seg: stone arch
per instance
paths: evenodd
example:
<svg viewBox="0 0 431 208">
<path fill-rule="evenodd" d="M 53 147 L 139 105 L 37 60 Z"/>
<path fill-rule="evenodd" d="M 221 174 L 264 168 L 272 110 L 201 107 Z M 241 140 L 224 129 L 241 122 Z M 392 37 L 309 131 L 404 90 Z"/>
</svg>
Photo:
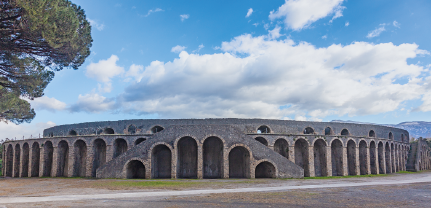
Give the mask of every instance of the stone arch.
<svg viewBox="0 0 431 208">
<path fill-rule="evenodd" d="M 76 140 L 74 144 L 74 157 L 73 172 L 72 176 L 75 177 L 85 177 L 86 175 L 86 165 L 87 151 L 87 147 L 86 143 L 82 140 L 78 139 L 80 140 Z"/>
<path fill-rule="evenodd" d="M 63 140 L 58 143 L 58 147 L 57 166 L 57 176 L 60 177 L 67 177 L 68 175 L 68 169 L 69 151 L 69 145 L 67 141 Z"/>
<path fill-rule="evenodd" d="M 367 153 L 367 144 L 365 140 L 361 140 L 359 143 L 359 159 L 360 175 L 366 175 L 368 174 L 367 161 L 368 156 Z"/>
<path fill-rule="evenodd" d="M 127 129 L 128 134 L 135 134 L 137 130 L 136 126 L 132 124 L 130 124 Z"/>
<path fill-rule="evenodd" d="M 177 177 L 180 178 L 197 178 L 197 165 L 198 152 L 197 141 L 193 138 L 189 136 L 187 136 L 179 139 L 176 145 L 177 153 Z"/>
<path fill-rule="evenodd" d="M 389 140 L 393 140 L 394 139 L 393 134 L 392 132 L 389 132 L 388 137 Z"/>
<path fill-rule="evenodd" d="M 261 143 L 266 146 L 268 146 L 268 141 L 263 137 L 256 137 L 255 140 Z"/>
<path fill-rule="evenodd" d="M 154 134 L 159 132 L 165 129 L 161 126 L 157 125 L 155 127 L 154 125 L 151 129 L 151 133 L 152 133 Z"/>
<path fill-rule="evenodd" d="M 375 141 L 370 141 L 370 168 L 371 174 L 378 174 L 376 161 L 377 157 L 377 151 Z"/>
<path fill-rule="evenodd" d="M 312 127 L 307 127 L 303 130 L 303 134 L 314 134 L 315 131 L 314 130 Z"/>
<path fill-rule="evenodd" d="M 308 141 L 302 138 L 295 140 L 294 153 L 295 151 L 295 164 L 303 168 L 304 170 L 304 175 L 305 177 L 309 177 L 310 176 L 309 165 L 309 161 L 308 156 L 309 158 L 308 149 L 309 146 Z"/>
<path fill-rule="evenodd" d="M 271 129 L 266 125 L 262 125 L 257 129 L 257 133 L 271 133 Z"/>
<path fill-rule="evenodd" d="M 96 172 L 99 167 L 103 166 L 106 162 L 106 143 L 103 139 L 97 138 L 99 139 L 95 139 L 93 143 L 93 160 L 92 173 L 92 177 L 96 177 Z"/>
<path fill-rule="evenodd" d="M 229 178 L 250 178 L 250 159 L 251 155 L 249 151 L 246 147 L 241 146 L 237 146 L 233 148 L 232 148 L 229 153 Z"/>
<path fill-rule="evenodd" d="M 76 131 L 72 129 L 72 131 L 71 129 L 68 133 L 69 136 L 77 136 L 77 132 Z"/>
<path fill-rule="evenodd" d="M 284 157 L 288 159 L 289 159 L 289 146 L 288 142 L 284 139 L 282 138 L 280 138 L 276 140 L 274 144 L 274 151 L 278 153 Z"/>
<path fill-rule="evenodd" d="M 44 144 L 43 149 L 44 147 L 44 154 L 43 176 L 48 177 L 50 177 L 52 172 L 53 156 L 53 143 L 50 141 L 46 141 Z"/>
<path fill-rule="evenodd" d="M 129 179 L 145 179 L 145 171 L 146 173 L 145 165 L 139 160 L 130 160 L 126 165 L 126 178 Z"/>
<path fill-rule="evenodd" d="M 107 127 L 103 130 L 103 134 L 115 134 L 115 130 L 114 132 L 113 128 Z"/>
<path fill-rule="evenodd" d="M 114 143 L 113 147 L 114 145 L 114 151 L 113 158 L 115 158 L 124 153 L 127 151 L 128 145 L 126 140 L 121 138 L 116 138 L 118 139 L 115 139 Z"/>
<path fill-rule="evenodd" d="M 263 161 L 258 164 L 255 169 L 255 178 L 276 178 L 276 169 L 274 164 L 268 161 Z"/>
<path fill-rule="evenodd" d="M 15 146 L 15 150 L 14 167 L 14 176 L 12 177 L 19 177 L 20 163 L 20 155 L 21 151 L 19 143 L 18 142 Z"/>
<path fill-rule="evenodd" d="M 370 130 L 368 136 L 371 137 L 376 137 L 375 131 L 374 130 Z"/>
<path fill-rule="evenodd" d="M 152 178 L 171 178 L 171 170 L 172 154 L 171 150 L 167 145 L 163 144 L 157 144 L 152 148 L 151 153 L 151 168 Z"/>
<path fill-rule="evenodd" d="M 8 177 L 12 177 L 13 175 L 12 176 L 13 168 L 13 148 L 12 144 L 9 144 L 6 150 L 6 174 L 4 174 Z"/>
<path fill-rule="evenodd" d="M 341 129 L 343 130 L 339 133 L 344 136 L 349 136 L 350 134 L 348 129 Z"/>
<path fill-rule="evenodd" d="M 215 136 L 211 136 L 211 137 L 206 138 L 203 143 L 203 178 L 222 178 L 223 170 L 223 149 L 224 145 L 222 140 L 219 138 Z"/>
<path fill-rule="evenodd" d="M 135 140 L 134 144 L 135 146 L 138 145 L 143 142 L 146 141 L 146 138 L 139 138 Z"/>
<path fill-rule="evenodd" d="M 348 175 L 356 175 L 356 144 L 354 140 L 349 140 L 347 143 L 347 159 Z"/>
<path fill-rule="evenodd" d="M 318 139 L 314 141 L 314 145 L 313 150 L 314 148 L 314 162 L 315 176 L 327 176 L 327 170 L 326 153 L 327 155 L 326 148 L 327 144 L 326 143 L 323 139 Z"/>
<path fill-rule="evenodd" d="M 331 155 L 332 171 L 332 175 L 335 176 L 342 176 L 343 174 L 343 143 L 338 139 L 333 139 L 331 142 Z"/>
<path fill-rule="evenodd" d="M 379 173 L 381 174 L 385 173 L 385 168 L 384 170 L 385 165 L 384 160 L 385 159 L 384 148 L 383 144 L 380 140 L 380 142 L 378 142 L 378 159 L 379 169 Z"/>
<path fill-rule="evenodd" d="M 31 160 L 32 158 L 31 167 L 31 177 L 39 177 L 40 158 L 40 147 L 38 142 L 34 142 L 32 145 L 32 153 Z"/>
<path fill-rule="evenodd" d="M 29 176 L 28 172 L 29 168 L 29 145 L 26 141 L 23 145 L 23 151 L 22 169 L 21 177 L 27 177 Z"/>
<path fill-rule="evenodd" d="M 391 160 L 390 156 L 391 152 L 390 150 L 390 146 L 388 142 L 386 142 L 385 147 L 385 152 L 386 168 L 386 173 L 391 173 Z"/>
<path fill-rule="evenodd" d="M 334 132 L 332 128 L 328 126 L 329 127 L 326 127 L 324 131 L 324 135 L 334 135 Z"/>
</svg>

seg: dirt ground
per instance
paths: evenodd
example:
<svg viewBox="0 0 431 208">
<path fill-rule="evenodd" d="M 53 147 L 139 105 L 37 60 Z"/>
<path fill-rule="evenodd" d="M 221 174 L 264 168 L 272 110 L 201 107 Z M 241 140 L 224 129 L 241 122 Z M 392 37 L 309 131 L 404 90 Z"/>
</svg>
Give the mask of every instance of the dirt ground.
<svg viewBox="0 0 431 208">
<path fill-rule="evenodd" d="M 5 204 L 0 203 L 0 207 L 114 207 L 238 207 L 373 207 L 431 207 L 431 182 L 398 185 L 388 185 L 332 188 L 302 189 L 279 192 L 227 193 L 218 194 L 183 196 L 131 198 L 108 199 L 97 199 L 70 201 Z M 233 179 L 225 180 L 127 180 L 105 179 L 96 180 L 92 179 L 34 178 L 19 179 L 11 178 L 0 179 L 0 200 L 10 197 L 35 196 L 39 197 L 48 196 L 57 196 L 74 195 L 141 192 L 152 192 L 164 190 L 190 190 L 252 187 L 256 188 L 286 185 L 297 186 L 320 184 L 355 183 L 374 181 L 387 181 L 430 176 L 430 171 L 412 174 L 392 174 L 388 176 L 378 177 L 345 178 L 333 179 L 291 179 L 285 180 L 277 179 L 255 180 L 245 179 L 237 180 Z"/>
</svg>

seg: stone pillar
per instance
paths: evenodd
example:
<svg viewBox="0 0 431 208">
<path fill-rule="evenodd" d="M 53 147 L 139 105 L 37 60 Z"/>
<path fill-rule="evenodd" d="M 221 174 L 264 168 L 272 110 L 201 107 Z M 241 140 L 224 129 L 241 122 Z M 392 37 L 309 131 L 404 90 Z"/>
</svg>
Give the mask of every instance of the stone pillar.
<svg viewBox="0 0 431 208">
<path fill-rule="evenodd" d="M 92 177 L 92 170 L 94 159 L 94 152 L 93 145 L 88 145 L 87 148 L 86 166 L 86 177 Z"/>
<path fill-rule="evenodd" d="M 15 177 L 16 171 L 16 145 L 13 145 L 12 148 L 12 177 Z"/>
<path fill-rule="evenodd" d="M 383 152 L 382 159 L 383 159 L 382 163 L 383 167 L 382 168 L 383 172 L 380 172 L 379 170 L 379 174 L 386 174 L 386 147 L 384 143 L 383 142 L 383 146 L 382 150 Z"/>
<path fill-rule="evenodd" d="M 308 148 L 308 161 L 309 165 L 308 163 L 310 177 L 315 177 L 314 159 L 314 146 L 311 146 L 311 144 Z"/>
<path fill-rule="evenodd" d="M 223 148 L 223 169 L 222 178 L 227 179 L 229 178 L 229 153 L 226 148 Z"/>
<path fill-rule="evenodd" d="M 197 161 L 197 178 L 199 179 L 203 179 L 203 145 L 200 143 L 198 143 L 197 158 L 198 156 Z"/>
<path fill-rule="evenodd" d="M 356 175 L 360 175 L 360 165 L 359 150 L 359 146 L 356 146 L 355 149 L 356 149 L 355 154 L 356 152 L 355 157 L 355 167 L 356 165 L 355 169 Z"/>
<path fill-rule="evenodd" d="M 366 148 L 366 170 L 367 168 L 366 174 L 369 175 L 371 174 L 371 170 L 370 163 L 371 160 L 370 155 L 370 148 L 368 145 Z"/>
<path fill-rule="evenodd" d="M 294 146 L 289 146 L 289 160 L 294 163 L 295 163 L 295 159 Z"/>
<path fill-rule="evenodd" d="M 342 167 L 343 165 L 342 169 L 343 173 L 342 174 L 343 176 L 347 176 L 348 174 L 348 166 L 347 151 L 347 147 L 343 147 L 342 149 L 343 153 L 342 152 L 343 157 L 342 155 L 343 158 L 342 159 L 343 161 L 342 164 L 343 162 Z"/>
<path fill-rule="evenodd" d="M 75 159 L 74 154 L 75 150 L 74 146 L 73 146 L 69 148 L 68 162 L 68 166 L 67 177 L 73 177 Z"/>
<path fill-rule="evenodd" d="M 327 146 L 326 149 L 326 157 L 327 171 L 326 176 L 332 176 L 332 159 L 331 161 L 332 157 L 331 159 L 332 154 L 331 150 L 331 146 Z"/>
<path fill-rule="evenodd" d="M 53 146 L 53 155 L 52 162 L 51 177 L 57 177 L 58 161 L 58 148 L 57 146 Z"/>
<path fill-rule="evenodd" d="M 31 144 L 31 147 L 29 143 L 29 160 L 28 169 L 29 167 L 28 172 L 28 177 L 31 177 L 32 170 L 33 164 L 32 154 L 33 155 L 32 149 L 33 149 Z"/>
<path fill-rule="evenodd" d="M 19 161 L 20 159 L 19 166 L 19 172 L 18 177 L 22 178 L 20 177 L 22 177 L 23 167 L 23 157 L 24 153 L 23 148 L 24 150 L 23 145 L 21 146 L 20 144 L 20 156 Z"/>
<path fill-rule="evenodd" d="M 114 146 L 112 145 L 108 145 L 107 143 L 106 150 L 106 163 L 107 163 L 113 159 L 114 151 Z M 150 152 L 149 154 L 151 154 Z"/>
<path fill-rule="evenodd" d="M 43 177 L 44 166 L 45 162 L 44 157 L 45 153 L 44 148 L 44 143 L 41 143 L 40 148 L 40 153 L 39 168 L 39 177 Z"/>
</svg>

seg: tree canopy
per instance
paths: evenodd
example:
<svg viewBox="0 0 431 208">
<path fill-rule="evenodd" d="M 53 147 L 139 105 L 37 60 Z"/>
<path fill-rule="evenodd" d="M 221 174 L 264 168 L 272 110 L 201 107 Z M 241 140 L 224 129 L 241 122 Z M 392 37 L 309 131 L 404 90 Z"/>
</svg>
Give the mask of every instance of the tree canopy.
<svg viewBox="0 0 431 208">
<path fill-rule="evenodd" d="M 16 123 L 29 122 L 35 117 L 35 112 L 27 101 L 43 96 L 43 91 L 54 76 L 54 72 L 66 68 L 78 69 L 90 54 L 90 49 L 92 45 L 91 26 L 87 20 L 83 9 L 67 0 L 0 0 L 0 121 L 6 122 L 10 121 Z"/>
</svg>

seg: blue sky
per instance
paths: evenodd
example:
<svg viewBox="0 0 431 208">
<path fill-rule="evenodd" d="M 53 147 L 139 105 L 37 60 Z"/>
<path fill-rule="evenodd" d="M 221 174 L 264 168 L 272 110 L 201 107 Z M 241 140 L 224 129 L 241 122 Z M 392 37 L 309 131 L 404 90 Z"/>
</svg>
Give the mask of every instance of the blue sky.
<svg viewBox="0 0 431 208">
<path fill-rule="evenodd" d="M 89 57 L 78 70 L 66 69 L 57 73 L 54 79 L 45 90 L 45 96 L 31 102 L 37 114 L 31 124 L 1 124 L 0 128 L 7 137 L 36 135 L 44 128 L 54 125 L 95 121 L 146 118 L 205 118 L 227 117 L 287 119 L 324 121 L 339 120 L 350 120 L 383 124 L 394 124 L 406 121 L 431 121 L 431 77 L 429 71 L 431 46 L 430 37 L 431 2 L 424 0 L 399 1 L 395 0 L 368 1 L 319 0 L 225 1 L 148 1 L 72 0 L 84 9 L 92 27 L 93 46 Z"/>
</svg>

